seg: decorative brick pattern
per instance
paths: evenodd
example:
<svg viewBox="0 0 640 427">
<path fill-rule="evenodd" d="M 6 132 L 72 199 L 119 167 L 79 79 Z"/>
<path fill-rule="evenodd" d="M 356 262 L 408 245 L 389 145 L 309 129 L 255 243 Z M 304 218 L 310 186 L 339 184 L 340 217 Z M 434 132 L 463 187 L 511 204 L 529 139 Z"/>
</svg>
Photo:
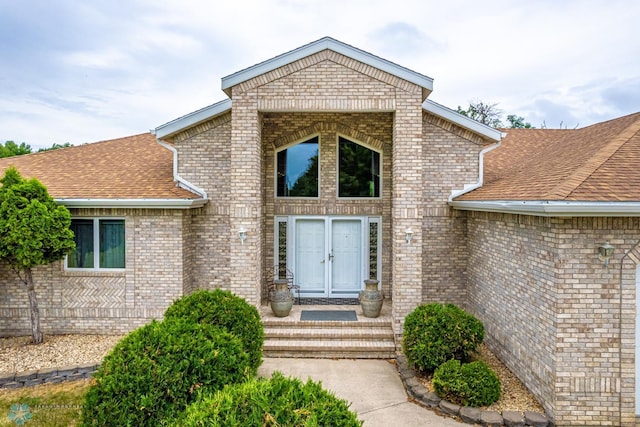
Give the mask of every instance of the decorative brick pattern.
<svg viewBox="0 0 640 427">
<path fill-rule="evenodd" d="M 62 261 L 34 269 L 34 277 L 41 318 L 41 326 L 45 334 L 72 333 L 125 333 L 155 318 L 160 320 L 167 306 L 182 294 L 183 278 L 182 238 L 183 218 L 188 211 L 109 209 L 79 209 L 71 211 L 73 216 L 109 216 L 125 218 L 126 251 L 126 268 L 124 272 L 69 272 L 63 270 Z M 28 302 L 25 290 L 13 272 L 3 265 L 0 277 L 0 329 L 3 335 L 30 335 Z"/>
</svg>

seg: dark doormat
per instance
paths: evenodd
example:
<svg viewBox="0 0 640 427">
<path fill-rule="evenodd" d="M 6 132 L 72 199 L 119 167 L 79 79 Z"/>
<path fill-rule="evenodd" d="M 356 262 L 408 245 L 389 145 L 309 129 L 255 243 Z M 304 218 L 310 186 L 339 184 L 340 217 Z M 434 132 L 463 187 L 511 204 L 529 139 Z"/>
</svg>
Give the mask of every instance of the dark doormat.
<svg viewBox="0 0 640 427">
<path fill-rule="evenodd" d="M 356 312 L 352 310 L 348 311 L 328 310 L 302 310 L 300 320 L 305 321 L 357 321 Z"/>
</svg>

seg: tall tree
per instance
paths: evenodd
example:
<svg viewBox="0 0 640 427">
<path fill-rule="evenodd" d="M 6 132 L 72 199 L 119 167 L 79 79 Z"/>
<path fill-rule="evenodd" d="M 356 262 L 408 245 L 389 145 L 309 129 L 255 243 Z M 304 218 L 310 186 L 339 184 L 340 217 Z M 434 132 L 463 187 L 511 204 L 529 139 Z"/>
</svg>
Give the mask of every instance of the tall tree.
<svg viewBox="0 0 640 427">
<path fill-rule="evenodd" d="M 457 112 L 479 122 L 492 127 L 501 127 L 502 123 L 501 119 L 502 111 L 496 107 L 499 105 L 496 103 L 486 103 L 482 101 L 477 101 L 472 103 L 471 101 L 466 111 L 459 106 L 458 105 Z"/>
<path fill-rule="evenodd" d="M 513 115 L 507 115 L 507 120 L 510 124 L 509 128 L 532 128 L 534 127 L 530 123 L 525 121 L 524 117 L 515 115 L 511 114 Z"/>
<path fill-rule="evenodd" d="M 503 111 L 497 108 L 498 104 L 496 103 L 486 103 L 482 101 L 478 101 L 474 102 L 470 102 L 466 110 L 459 106 L 457 108 L 458 113 L 473 119 L 486 125 L 498 128 L 506 126 L 501 119 Z M 506 118 L 508 128 L 534 128 L 530 123 L 526 121 L 524 117 L 513 114 L 508 114 Z"/>
<path fill-rule="evenodd" d="M 46 187 L 35 179 L 25 180 L 14 167 L 9 167 L 0 181 L 1 185 L 0 190 L 0 259 L 8 264 L 25 286 L 28 294 L 33 343 L 38 344 L 44 340 L 40 327 L 40 318 L 32 272 L 33 267 L 47 264 L 61 259 L 75 248 L 73 232 L 70 230 L 71 218 L 69 211 L 63 206 L 58 205 L 48 193 Z"/>
<path fill-rule="evenodd" d="M 0 158 L 10 157 L 19 155 L 28 154 L 32 152 L 31 146 L 26 144 L 23 142 L 19 145 L 12 141 L 7 141 L 3 144 L 0 144 Z"/>
</svg>

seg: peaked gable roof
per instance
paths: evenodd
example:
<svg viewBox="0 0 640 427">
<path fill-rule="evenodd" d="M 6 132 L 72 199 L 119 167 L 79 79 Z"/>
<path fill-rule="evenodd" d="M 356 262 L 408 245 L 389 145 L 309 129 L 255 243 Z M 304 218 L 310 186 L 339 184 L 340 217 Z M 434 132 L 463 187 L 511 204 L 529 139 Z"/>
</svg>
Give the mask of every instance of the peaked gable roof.
<svg viewBox="0 0 640 427">
<path fill-rule="evenodd" d="M 433 79 L 354 47 L 329 37 L 325 37 L 303 46 L 222 78 L 222 89 L 230 97 L 232 87 L 281 67 L 285 66 L 301 59 L 328 49 L 347 57 L 373 67 L 422 87 L 425 98 L 432 92 L 433 88 Z M 231 98 L 213 104 L 159 126 L 153 132 L 158 138 L 169 140 L 176 134 L 197 125 L 214 118 L 231 110 L 232 104 Z M 426 111 L 443 118 L 475 133 L 489 140 L 499 141 L 501 137 L 501 132 L 461 115 L 456 112 L 430 100 L 424 98 L 422 107 Z"/>
<path fill-rule="evenodd" d="M 173 153 L 159 145 L 153 135 L 146 133 L 133 136 L 72 147 L 0 159 L 0 172 L 12 165 L 26 178 L 36 178 L 46 186 L 51 196 L 59 202 L 70 207 L 162 207 L 185 208 L 192 207 L 205 203 L 200 196 L 177 186 L 173 174 Z"/>
<path fill-rule="evenodd" d="M 329 37 L 325 37 L 308 44 L 222 78 L 222 89 L 231 98 L 231 87 L 232 87 L 266 73 L 327 49 L 368 65 L 415 84 L 423 89 L 423 95 L 425 99 L 433 89 L 433 79 L 374 55 Z"/>
<path fill-rule="evenodd" d="M 579 129 L 566 130 L 548 129 L 507 129 L 500 147 L 486 154 L 484 160 L 485 164 L 484 181 L 482 187 L 455 198 L 454 202 L 500 202 L 504 208 L 511 202 L 528 202 L 528 206 L 534 206 L 532 202 L 572 204 L 588 203 L 640 202 L 640 112 Z"/>
</svg>

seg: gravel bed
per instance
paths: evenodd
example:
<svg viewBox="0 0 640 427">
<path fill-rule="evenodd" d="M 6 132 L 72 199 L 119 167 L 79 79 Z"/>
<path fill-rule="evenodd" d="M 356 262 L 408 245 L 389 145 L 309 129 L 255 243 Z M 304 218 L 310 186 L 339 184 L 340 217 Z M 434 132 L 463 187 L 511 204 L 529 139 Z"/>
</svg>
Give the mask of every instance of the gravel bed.
<svg viewBox="0 0 640 427">
<path fill-rule="evenodd" d="M 0 338 L 0 374 L 7 374 L 40 369 L 83 365 L 100 363 L 106 355 L 124 335 L 75 335 L 46 335 L 43 343 L 39 345 L 31 345 L 31 337 L 20 337 Z M 480 345 L 477 358 L 486 362 L 496 373 L 500 379 L 502 387 L 502 395 L 500 400 L 492 405 L 483 409 L 501 412 L 506 410 L 515 411 L 534 411 L 544 413 L 544 410 L 528 390 L 485 345 Z M 430 378 L 425 377 L 418 378 L 429 390 L 433 391 Z"/>
<path fill-rule="evenodd" d="M 538 412 L 544 414 L 545 412 L 543 408 L 528 389 L 524 385 L 490 350 L 482 343 L 478 348 L 478 352 L 476 360 L 483 360 L 496 374 L 500 380 L 502 392 L 500 400 L 489 406 L 480 409 L 499 412 L 508 411 L 517 411 L 522 412 L 529 411 Z M 422 377 L 418 376 L 419 381 L 430 391 L 434 391 L 430 377 Z"/>
<path fill-rule="evenodd" d="M 99 364 L 106 355 L 122 337 L 122 335 L 45 335 L 43 344 L 37 345 L 31 344 L 31 337 L 18 337 L 0 338 L 0 373 L 4 374 L 49 368 L 75 366 L 89 364 Z"/>
</svg>

